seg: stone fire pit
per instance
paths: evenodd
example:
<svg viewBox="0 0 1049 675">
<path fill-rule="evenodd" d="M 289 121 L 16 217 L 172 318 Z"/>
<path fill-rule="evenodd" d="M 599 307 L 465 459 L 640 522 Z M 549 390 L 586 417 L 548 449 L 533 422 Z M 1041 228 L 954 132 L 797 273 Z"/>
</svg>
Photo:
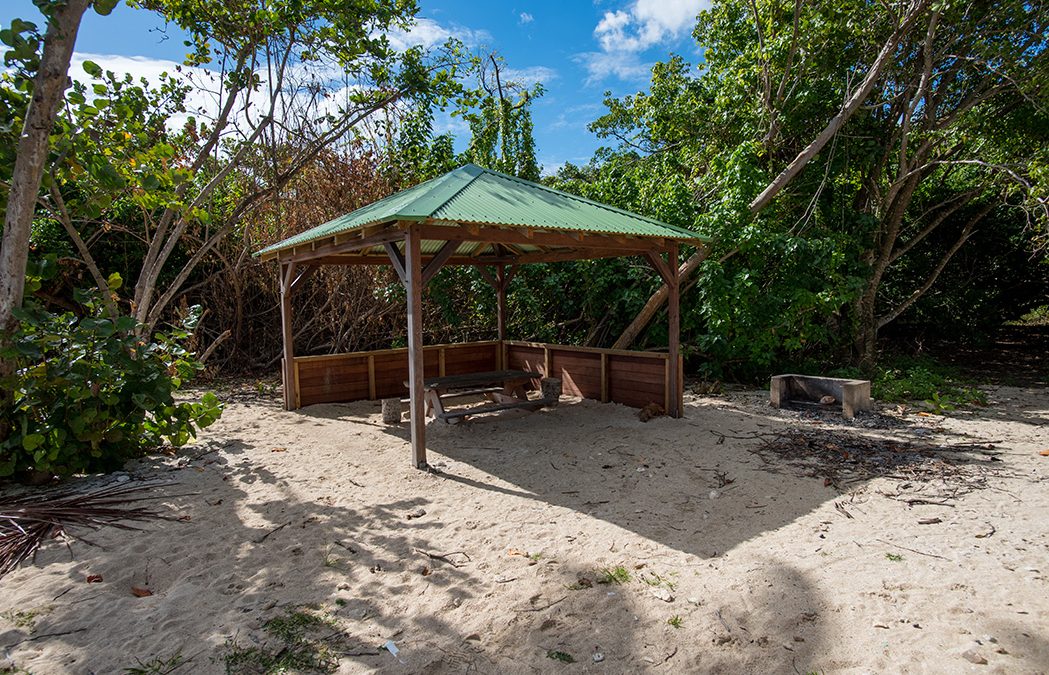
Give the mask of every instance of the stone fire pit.
<svg viewBox="0 0 1049 675">
<path fill-rule="evenodd" d="M 770 387 L 770 404 L 774 407 L 779 408 L 789 403 L 827 408 L 839 405 L 845 418 L 854 418 L 857 411 L 870 410 L 872 406 L 870 394 L 871 384 L 869 380 L 848 379 L 792 374 L 772 376 Z"/>
</svg>

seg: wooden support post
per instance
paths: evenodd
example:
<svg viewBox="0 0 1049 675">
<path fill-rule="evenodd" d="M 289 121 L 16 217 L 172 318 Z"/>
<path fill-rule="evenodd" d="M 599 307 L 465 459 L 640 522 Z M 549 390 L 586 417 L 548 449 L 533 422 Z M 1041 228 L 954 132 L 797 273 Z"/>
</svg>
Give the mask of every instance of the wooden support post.
<svg viewBox="0 0 1049 675">
<path fill-rule="evenodd" d="M 670 417 L 679 418 L 683 415 L 680 395 L 683 385 L 679 369 L 680 345 L 680 277 L 678 265 L 678 244 L 675 242 L 670 244 L 667 251 L 667 262 L 672 283 L 668 283 L 668 304 L 669 368 L 668 386 L 669 394 L 669 406 L 668 413 Z"/>
<path fill-rule="evenodd" d="M 606 404 L 609 400 L 609 370 L 608 353 L 602 352 L 600 356 L 601 384 L 601 402 Z"/>
<path fill-rule="evenodd" d="M 497 330 L 498 340 L 502 341 L 506 339 L 506 266 L 500 263 L 497 267 L 496 281 L 497 303 Z"/>
<path fill-rule="evenodd" d="M 368 371 L 369 400 L 376 400 L 377 398 L 376 373 L 375 368 L 375 361 L 374 354 L 369 354 L 367 359 Z"/>
<path fill-rule="evenodd" d="M 294 410 L 298 408 L 298 401 L 296 395 L 294 364 L 294 335 L 292 325 L 293 314 L 291 305 L 292 285 L 295 275 L 297 265 L 294 261 L 282 266 L 281 273 L 281 316 L 283 351 L 282 370 L 282 378 L 284 398 L 284 406 L 286 410 Z"/>
<path fill-rule="evenodd" d="M 411 434 L 412 464 L 419 469 L 427 469 L 425 441 L 425 406 L 423 386 L 424 374 L 424 363 L 422 321 L 422 292 L 423 288 L 421 256 L 421 236 L 417 226 L 413 225 L 408 227 L 405 238 L 405 275 L 407 296 L 409 380 L 410 402 L 409 406 Z"/>
</svg>

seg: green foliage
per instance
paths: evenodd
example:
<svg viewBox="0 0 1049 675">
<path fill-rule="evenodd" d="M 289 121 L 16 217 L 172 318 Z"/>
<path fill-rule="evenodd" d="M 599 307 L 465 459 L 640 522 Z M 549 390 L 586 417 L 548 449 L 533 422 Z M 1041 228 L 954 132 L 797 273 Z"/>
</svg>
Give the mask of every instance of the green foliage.
<svg viewBox="0 0 1049 675">
<path fill-rule="evenodd" d="M 550 659 L 565 663 L 574 663 L 575 659 L 571 654 L 557 650 L 548 650 L 546 656 Z"/>
<path fill-rule="evenodd" d="M 986 394 L 979 389 L 959 382 L 958 372 L 927 358 L 898 358 L 889 364 L 879 367 L 872 380 L 872 397 L 883 402 L 901 402 L 924 401 L 937 413 L 948 411 L 959 405 L 987 405 Z"/>
<path fill-rule="evenodd" d="M 664 587 L 671 591 L 675 590 L 677 584 L 672 580 L 653 572 L 653 573 L 646 575 L 643 574 L 639 576 L 639 579 L 646 584 L 653 587 Z"/>
<path fill-rule="evenodd" d="M 180 652 L 177 652 L 168 658 L 158 656 L 144 661 L 136 658 L 136 666 L 128 667 L 123 670 L 124 675 L 168 675 L 174 672 L 187 663 Z"/>
<path fill-rule="evenodd" d="M 214 394 L 206 393 L 199 402 L 176 401 L 174 393 L 203 366 L 179 344 L 187 338 L 200 312 L 191 315 L 183 326 L 147 340 L 135 335 L 136 322 L 129 316 L 108 316 L 96 292 L 78 292 L 82 315 L 69 311 L 55 314 L 30 300 L 17 314 L 21 326 L 2 355 L 15 361 L 16 371 L 2 383 L 13 395 L 2 415 L 10 424 L 10 434 L 0 445 L 0 476 L 24 475 L 32 471 L 64 476 L 76 473 L 111 470 L 163 443 L 180 447 L 217 419 L 222 409 Z"/>
<path fill-rule="evenodd" d="M 246 674 L 273 674 L 291 672 L 311 672 L 330 673 L 338 670 L 338 653 L 318 637 L 321 631 L 328 633 L 339 626 L 331 617 L 320 615 L 312 611 L 300 610 L 289 610 L 285 615 L 272 618 L 263 625 L 264 631 L 278 642 L 274 647 L 241 647 L 233 640 L 227 641 L 223 659 L 227 673 Z"/>
<path fill-rule="evenodd" d="M 695 68 L 676 56 L 653 67 L 648 91 L 606 101 L 608 110 L 590 129 L 613 143 L 584 168 L 568 167 L 557 175 L 558 186 L 713 236 L 712 253 L 696 274 L 696 288 L 682 298 L 683 341 L 710 376 L 756 379 L 782 364 L 819 356 L 823 363 L 863 357 L 877 328 L 896 319 L 963 334 L 986 335 L 993 327 L 1044 300 L 1045 266 L 1029 256 L 1031 240 L 1045 219 L 1037 200 L 1045 191 L 1048 124 L 1045 80 L 1019 74 L 1045 70 L 1045 17 L 1019 2 L 942 4 L 935 35 L 933 52 L 953 55 L 935 63 L 935 96 L 912 101 L 912 116 L 898 109 L 916 90 L 931 12 L 924 12 L 872 90 L 871 99 L 768 207 L 752 215 L 749 204 L 836 114 L 861 75 L 869 69 L 892 27 L 884 5 L 866 0 L 800 4 L 783 0 L 726 0 L 701 13 L 694 34 L 705 55 Z M 988 203 L 998 203 L 946 269 L 941 265 L 968 220 Z M 913 193 L 898 194 L 903 167 L 928 162 Z M 653 274 L 638 281 L 643 291 L 626 314 L 636 312 L 659 283 Z M 973 199 L 972 207 L 935 221 L 956 198 Z M 639 346 L 666 344 L 657 320 Z M 919 303 L 905 305 L 919 289 Z"/>
<path fill-rule="evenodd" d="M 885 557 L 890 561 L 895 562 L 900 562 L 904 560 L 903 556 L 899 554 L 889 553 L 885 553 Z"/>
<path fill-rule="evenodd" d="M 597 582 L 601 584 L 614 584 L 619 585 L 627 583 L 632 579 L 629 571 L 624 566 L 620 565 L 612 568 L 606 568 L 599 571 Z"/>
<path fill-rule="evenodd" d="M 683 627 L 684 621 L 682 617 L 678 615 L 676 615 L 667 620 L 667 624 L 676 629 Z"/>
</svg>

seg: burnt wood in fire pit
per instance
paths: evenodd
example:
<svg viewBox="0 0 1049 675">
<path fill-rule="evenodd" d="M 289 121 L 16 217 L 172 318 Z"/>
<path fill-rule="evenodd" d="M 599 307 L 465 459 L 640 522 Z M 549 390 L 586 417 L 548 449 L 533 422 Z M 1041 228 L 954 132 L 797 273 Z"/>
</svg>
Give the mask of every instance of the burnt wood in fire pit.
<svg viewBox="0 0 1049 675">
<path fill-rule="evenodd" d="M 770 387 L 770 404 L 777 409 L 788 403 L 818 404 L 826 397 L 833 397 L 835 404 L 840 403 L 843 416 L 852 419 L 858 411 L 871 409 L 870 389 L 872 384 L 867 380 L 848 379 L 792 374 L 772 376 Z"/>
</svg>

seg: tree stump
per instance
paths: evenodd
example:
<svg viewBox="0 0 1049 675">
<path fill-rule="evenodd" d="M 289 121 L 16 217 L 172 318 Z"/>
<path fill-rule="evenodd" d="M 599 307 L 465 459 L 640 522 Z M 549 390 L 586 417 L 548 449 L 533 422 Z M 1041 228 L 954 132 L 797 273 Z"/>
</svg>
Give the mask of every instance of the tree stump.
<svg viewBox="0 0 1049 675">
<path fill-rule="evenodd" d="M 382 400 L 382 419 L 385 424 L 400 424 L 402 415 L 400 398 L 387 398 Z"/>
<path fill-rule="evenodd" d="M 559 398 L 562 392 L 562 380 L 559 378 L 543 378 L 540 383 L 542 399 L 547 401 L 547 406 L 554 407 L 558 404 Z"/>
</svg>

